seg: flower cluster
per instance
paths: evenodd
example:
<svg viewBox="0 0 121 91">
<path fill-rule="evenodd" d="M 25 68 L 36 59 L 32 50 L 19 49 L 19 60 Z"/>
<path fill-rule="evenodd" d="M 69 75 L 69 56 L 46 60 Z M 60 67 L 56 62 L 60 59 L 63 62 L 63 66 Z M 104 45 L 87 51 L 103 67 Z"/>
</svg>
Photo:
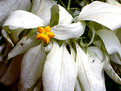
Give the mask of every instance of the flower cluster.
<svg viewBox="0 0 121 91">
<path fill-rule="evenodd" d="M 2 26 L 2 31 L 1 29 L 2 34 L 6 41 L 6 46 L 4 43 L 0 48 L 0 54 L 2 54 L 3 49 L 6 47 L 4 55 L 2 55 L 2 60 L 0 68 L 0 82 L 7 86 L 14 86 L 20 91 L 39 91 L 42 89 L 45 91 L 82 91 L 80 90 L 89 91 L 106 91 L 105 82 L 104 71 L 116 82 L 121 85 L 121 79 L 119 76 L 121 73 L 121 36 L 120 38 L 121 32 L 120 30 L 121 26 L 121 5 L 117 2 L 113 0 L 107 0 L 107 2 L 94 1 L 88 5 L 84 6 L 77 16 L 72 17 L 72 15 L 67 12 L 65 8 L 64 8 L 56 2 L 52 0 L 33 0 L 31 12 L 26 11 L 22 10 L 17 10 L 11 13 Z M 119 69 L 118 74 L 114 71 L 115 67 L 112 67 L 111 63 L 114 65 L 118 65 L 116 69 Z"/>
</svg>

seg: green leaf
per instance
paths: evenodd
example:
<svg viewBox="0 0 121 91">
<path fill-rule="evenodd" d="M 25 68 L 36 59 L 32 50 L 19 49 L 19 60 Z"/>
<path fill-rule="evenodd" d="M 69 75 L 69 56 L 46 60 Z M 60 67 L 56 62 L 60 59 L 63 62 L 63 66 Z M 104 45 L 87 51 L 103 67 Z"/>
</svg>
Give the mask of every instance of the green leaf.
<svg viewBox="0 0 121 91">
<path fill-rule="evenodd" d="M 52 6 L 51 10 L 51 14 L 50 25 L 51 27 L 58 24 L 59 18 L 59 6 L 57 5 L 53 5 L 55 6 Z"/>
<path fill-rule="evenodd" d="M 27 34 L 27 38 L 28 40 L 31 36 L 37 32 L 37 29 L 31 29 L 29 33 Z"/>
</svg>

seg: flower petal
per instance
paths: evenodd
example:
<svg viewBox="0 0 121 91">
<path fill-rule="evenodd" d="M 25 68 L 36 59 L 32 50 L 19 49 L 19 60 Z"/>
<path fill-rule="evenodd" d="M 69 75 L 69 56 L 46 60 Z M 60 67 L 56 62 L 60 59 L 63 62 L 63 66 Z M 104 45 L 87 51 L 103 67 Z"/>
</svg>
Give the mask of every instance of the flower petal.
<svg viewBox="0 0 121 91">
<path fill-rule="evenodd" d="M 84 33 L 85 25 L 84 23 L 78 22 L 77 23 L 69 24 L 60 24 L 53 27 L 52 27 L 51 31 L 55 34 L 55 38 L 60 40 L 64 40 L 72 38 L 78 38 Z"/>
<path fill-rule="evenodd" d="M 21 10 L 16 10 L 18 11 L 14 11 L 8 18 L 5 22 L 3 26 L 3 27 L 7 26 L 11 29 L 13 29 L 7 32 L 10 32 L 14 29 L 19 29 L 17 28 L 24 29 L 36 28 L 40 26 L 44 26 L 44 21 L 43 23 L 42 19 L 35 15 L 29 12 Z"/>
<path fill-rule="evenodd" d="M 18 9 L 21 10 L 29 10 L 31 8 L 31 4 L 30 0 L 6 0 L 8 1 L 4 0 L 0 0 L 0 27 L 2 24 L 2 22 L 3 24 L 9 14 L 14 11 Z"/>
<path fill-rule="evenodd" d="M 20 82 L 22 86 L 21 87 L 21 91 L 27 91 L 34 86 L 37 81 L 42 75 L 43 68 L 46 56 L 44 49 L 42 45 L 37 45 L 39 46 L 36 46 L 28 50 L 24 56 L 22 62 L 21 67 L 21 71 Z"/>
<path fill-rule="evenodd" d="M 53 0 L 33 0 L 32 10 L 31 11 L 37 15 L 42 19 L 43 19 L 43 20 L 45 23 L 45 25 L 49 25 L 50 21 L 51 15 L 50 11 L 52 6 L 56 4 L 57 3 Z"/>
<path fill-rule="evenodd" d="M 93 52 L 91 49 L 91 52 L 88 52 L 87 56 L 84 51 L 80 48 L 78 44 L 76 42 L 77 55 L 76 59 L 78 70 L 78 78 L 81 84 L 83 90 L 86 91 L 106 91 L 104 81 L 105 83 L 104 76 L 104 72 L 102 70 L 103 66 L 100 60 L 100 58 L 99 60 L 96 56 L 99 54 L 95 54 L 95 49 Z M 95 48 L 96 50 L 98 49 L 96 48 Z M 89 49 L 88 51 L 90 51 Z"/>
<path fill-rule="evenodd" d="M 30 37 L 32 38 L 27 39 L 27 37 L 23 37 L 16 45 L 9 53 L 8 56 L 8 60 L 13 57 L 17 55 L 21 54 L 28 50 L 30 48 L 40 43 L 41 42 L 37 40 L 36 41 L 35 36 Z"/>
<path fill-rule="evenodd" d="M 73 16 L 72 18 L 71 14 L 69 14 L 66 10 L 66 9 L 59 5 L 58 4 L 59 8 L 59 20 L 58 24 L 70 24 L 73 20 Z"/>
<path fill-rule="evenodd" d="M 121 16 L 121 7 L 119 7 L 115 5 L 110 4 L 97 1 L 95 1 L 90 4 L 84 7 L 80 13 L 79 18 L 78 16 L 78 20 L 90 20 L 101 24 L 107 27 L 112 30 L 116 30 L 117 28 L 121 28 L 121 20 L 120 22 Z"/>
<path fill-rule="evenodd" d="M 101 29 L 103 30 L 98 30 L 97 33 L 101 38 L 103 41 L 106 49 L 109 54 L 112 54 L 118 52 L 121 58 L 121 45 L 117 37 L 116 37 L 115 33 L 114 33 L 111 31 L 107 29 Z"/>
<path fill-rule="evenodd" d="M 65 45 L 63 44 L 60 48 L 55 51 L 52 50 L 50 50 L 54 52 L 52 53 L 53 52 L 49 53 L 48 55 L 45 63 L 43 74 L 43 82 L 44 90 L 47 91 L 74 91 L 75 81 L 76 83 L 76 78 L 77 74 L 76 67 L 73 57 L 71 56 L 67 50 Z"/>
</svg>

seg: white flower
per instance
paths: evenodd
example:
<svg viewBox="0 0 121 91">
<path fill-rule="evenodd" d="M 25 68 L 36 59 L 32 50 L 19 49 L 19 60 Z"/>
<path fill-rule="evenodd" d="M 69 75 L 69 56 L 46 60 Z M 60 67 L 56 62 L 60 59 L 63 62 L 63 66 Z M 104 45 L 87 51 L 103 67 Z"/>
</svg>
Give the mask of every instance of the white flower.
<svg viewBox="0 0 121 91">
<path fill-rule="evenodd" d="M 47 0 L 42 0 L 43 3 L 46 2 L 44 6 L 49 5 L 49 8 L 40 7 L 38 14 L 40 16 L 37 16 L 29 12 L 20 10 L 16 11 L 13 12 L 8 18 L 5 23 L 4 23 L 2 32 L 4 36 L 9 35 L 9 36 L 5 38 L 8 40 L 9 44 L 13 45 L 17 42 L 18 42 L 14 48 L 10 51 L 8 55 L 8 59 L 15 57 L 15 56 L 20 54 L 26 52 L 23 57 L 21 66 L 20 83 L 21 85 L 20 90 L 25 91 L 32 88 L 36 83 L 42 76 L 44 88 L 47 91 L 53 91 L 62 90 L 73 91 L 74 89 L 77 74 L 75 61 L 71 54 L 67 51 L 66 44 L 64 43 L 59 49 L 59 45 L 54 41 L 53 43 L 53 47 L 52 49 L 47 56 L 47 59 L 46 56 L 45 49 L 43 45 L 44 44 L 39 41 L 35 38 L 39 39 L 40 38 L 44 40 L 44 42 L 48 44 L 49 39 L 47 38 L 50 38 L 48 34 L 53 32 L 54 33 L 55 37 L 53 38 L 60 40 L 66 40 L 74 38 L 78 38 L 84 33 L 85 25 L 85 24 L 80 22 L 72 23 L 73 19 L 71 15 L 61 6 L 60 5 L 56 5 L 59 9 L 59 19 L 58 24 L 52 27 L 50 33 L 49 21 L 48 16 L 51 13 L 47 11 L 52 7 L 53 3 L 49 4 L 51 2 Z M 28 37 L 23 37 L 18 43 L 19 38 L 18 35 L 25 29 L 29 29 L 38 28 L 39 26 L 39 32 L 40 36 L 35 34 L 28 39 L 25 39 Z M 43 12 L 41 9 L 41 8 L 45 9 Z M 58 47 L 55 51 L 56 46 Z M 10 34 L 11 35 L 13 36 L 11 38 Z M 42 75 L 42 71 L 43 73 L 43 78 Z M 42 15 L 45 14 L 45 16 Z M 43 28 L 44 25 L 45 28 Z"/>
<path fill-rule="evenodd" d="M 25 53 L 23 57 L 21 65 L 20 84 L 19 90 L 24 91 L 35 89 L 39 89 L 42 84 L 45 91 L 74 91 L 74 88 L 76 91 L 80 90 L 89 91 L 106 91 L 105 86 L 104 71 L 114 80 L 121 85 L 121 80 L 119 76 L 115 72 L 110 64 L 109 56 L 114 57 L 110 59 L 116 63 L 120 64 L 120 58 L 118 54 L 121 56 L 121 44 L 116 35 L 117 32 L 113 31 L 121 27 L 120 17 L 120 12 L 121 8 L 118 6 L 106 3 L 96 1 L 88 5 L 83 8 L 79 15 L 76 23 L 72 23 L 73 19 L 71 15 L 62 7 L 60 5 L 52 6 L 56 3 L 51 0 L 42 0 L 42 2 L 35 0 L 33 3 L 32 13 L 33 12 L 38 15 L 38 16 L 26 11 L 19 10 L 12 13 L 6 21 L 3 26 L 2 32 L 8 43 L 12 46 L 16 45 L 8 54 L 8 59 L 12 58 L 23 53 Z M 90 42 L 86 48 L 82 47 L 78 45 L 79 40 L 69 41 L 62 41 L 67 40 L 77 38 L 77 39 L 83 34 L 85 29 L 85 25 L 84 20 L 93 21 L 103 25 L 103 28 L 97 30 L 90 22 L 88 27 L 92 30 L 92 38 Z M 34 34 L 28 39 L 26 35 L 18 42 L 19 38 L 18 35 L 25 29 L 31 29 L 39 27 L 38 31 L 38 35 Z M 57 12 L 57 16 L 51 16 L 50 18 L 50 8 L 53 9 L 53 6 L 60 10 L 55 11 L 55 15 Z M 54 38 L 47 47 L 42 46 L 45 44 L 35 39 L 42 39 L 45 43 L 49 43 L 51 37 L 55 37 Z M 52 21 L 59 16 L 58 21 Z M 92 42 L 95 46 L 89 46 Z M 1 82 L 5 83 L 5 77 Z M 46 48 L 50 50 L 46 52 Z M 103 43 L 101 42 L 100 38 L 102 39 Z M 49 25 L 52 25 L 51 29 Z M 98 37 L 96 41 L 95 34 L 97 38 Z M 55 24 L 52 22 L 56 22 Z M 17 34 L 14 36 L 12 35 Z M 52 15 L 53 14 L 51 10 Z"/>
</svg>

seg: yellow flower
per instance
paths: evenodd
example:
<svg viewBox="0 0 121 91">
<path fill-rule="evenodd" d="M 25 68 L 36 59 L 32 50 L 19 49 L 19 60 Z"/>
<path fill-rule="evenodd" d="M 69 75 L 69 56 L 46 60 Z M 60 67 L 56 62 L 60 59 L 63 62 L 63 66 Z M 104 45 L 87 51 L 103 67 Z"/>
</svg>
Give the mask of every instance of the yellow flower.
<svg viewBox="0 0 121 91">
<path fill-rule="evenodd" d="M 47 45 L 50 41 L 50 37 L 51 38 L 55 36 L 53 32 L 51 32 L 51 30 L 50 26 L 46 26 L 45 28 L 41 27 L 38 27 L 38 32 L 39 32 L 36 37 L 36 39 L 42 39 Z"/>
</svg>

